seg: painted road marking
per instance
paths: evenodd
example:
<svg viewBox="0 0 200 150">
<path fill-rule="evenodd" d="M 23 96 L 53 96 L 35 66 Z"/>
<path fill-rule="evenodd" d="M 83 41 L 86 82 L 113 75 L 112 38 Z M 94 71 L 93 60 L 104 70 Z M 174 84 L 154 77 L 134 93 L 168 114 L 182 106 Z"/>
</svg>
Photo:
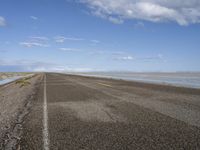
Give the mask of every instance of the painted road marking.
<svg viewBox="0 0 200 150">
<path fill-rule="evenodd" d="M 43 147 L 44 145 L 44 150 L 49 150 L 49 140 L 48 125 L 48 113 L 47 102 L 46 87 L 46 75 L 44 75 L 44 97 L 43 112 L 43 143 L 44 141 L 43 145 L 44 143 Z"/>
<path fill-rule="evenodd" d="M 100 85 L 102 85 L 108 87 L 113 87 L 111 85 L 102 83 L 97 83 Z"/>
</svg>

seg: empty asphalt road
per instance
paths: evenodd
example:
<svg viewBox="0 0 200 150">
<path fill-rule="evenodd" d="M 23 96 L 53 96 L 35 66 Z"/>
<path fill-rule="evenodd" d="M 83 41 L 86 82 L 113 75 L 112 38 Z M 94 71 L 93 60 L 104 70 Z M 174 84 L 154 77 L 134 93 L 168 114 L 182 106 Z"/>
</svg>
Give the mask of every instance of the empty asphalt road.
<svg viewBox="0 0 200 150">
<path fill-rule="evenodd" d="M 200 150 L 200 90 L 173 87 L 124 81 L 99 78 L 77 76 L 52 73 L 45 73 L 42 77 L 38 92 L 36 95 L 29 113 L 25 118 L 23 125 L 23 131 L 18 148 L 26 150 L 29 149 L 38 150 L 42 149 L 47 150 L 128 150 L 144 149 L 146 150 L 157 149 L 161 149 L 165 150 L 172 149 L 180 150 L 184 149 L 193 150 Z"/>
</svg>

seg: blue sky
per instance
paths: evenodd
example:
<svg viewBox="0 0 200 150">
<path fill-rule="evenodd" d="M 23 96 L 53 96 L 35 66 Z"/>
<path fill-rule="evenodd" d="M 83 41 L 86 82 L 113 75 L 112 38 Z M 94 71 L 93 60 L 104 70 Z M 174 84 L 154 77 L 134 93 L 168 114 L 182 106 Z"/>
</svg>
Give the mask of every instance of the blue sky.
<svg viewBox="0 0 200 150">
<path fill-rule="evenodd" d="M 185 0 L 181 1 L 177 0 L 172 1 L 170 0 L 140 0 L 66 0 L 1 0 L 0 9 L 0 71 L 200 71 L 200 2 L 197 0 Z"/>
</svg>

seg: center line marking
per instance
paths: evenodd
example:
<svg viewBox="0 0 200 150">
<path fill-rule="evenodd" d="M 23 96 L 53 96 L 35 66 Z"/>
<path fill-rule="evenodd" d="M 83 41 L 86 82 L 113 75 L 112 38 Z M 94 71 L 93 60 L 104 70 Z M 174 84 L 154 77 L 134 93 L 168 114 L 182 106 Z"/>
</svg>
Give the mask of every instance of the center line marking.
<svg viewBox="0 0 200 150">
<path fill-rule="evenodd" d="M 44 145 L 44 150 L 49 150 L 49 140 L 48 125 L 48 113 L 47 102 L 46 87 L 46 73 L 44 76 L 44 97 L 43 112 L 43 140 L 44 144 L 43 147 Z"/>
<path fill-rule="evenodd" d="M 112 87 L 112 86 L 107 84 L 101 83 L 97 83 L 100 85 L 107 86 L 108 87 Z"/>
</svg>

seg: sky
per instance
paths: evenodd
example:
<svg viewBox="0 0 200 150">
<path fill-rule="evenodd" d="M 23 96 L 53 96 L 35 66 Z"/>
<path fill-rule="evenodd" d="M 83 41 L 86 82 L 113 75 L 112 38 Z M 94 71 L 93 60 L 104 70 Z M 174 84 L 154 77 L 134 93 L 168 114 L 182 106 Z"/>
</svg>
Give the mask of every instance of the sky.
<svg viewBox="0 0 200 150">
<path fill-rule="evenodd" d="M 163 72 L 186 71 L 200 71 L 200 0 L 16 0 L 0 0 L 0 72 L 13 71 L 50 71 L 61 72 L 76 71 L 80 72 L 91 71 L 123 71 L 146 72 L 159 71 Z"/>
</svg>

